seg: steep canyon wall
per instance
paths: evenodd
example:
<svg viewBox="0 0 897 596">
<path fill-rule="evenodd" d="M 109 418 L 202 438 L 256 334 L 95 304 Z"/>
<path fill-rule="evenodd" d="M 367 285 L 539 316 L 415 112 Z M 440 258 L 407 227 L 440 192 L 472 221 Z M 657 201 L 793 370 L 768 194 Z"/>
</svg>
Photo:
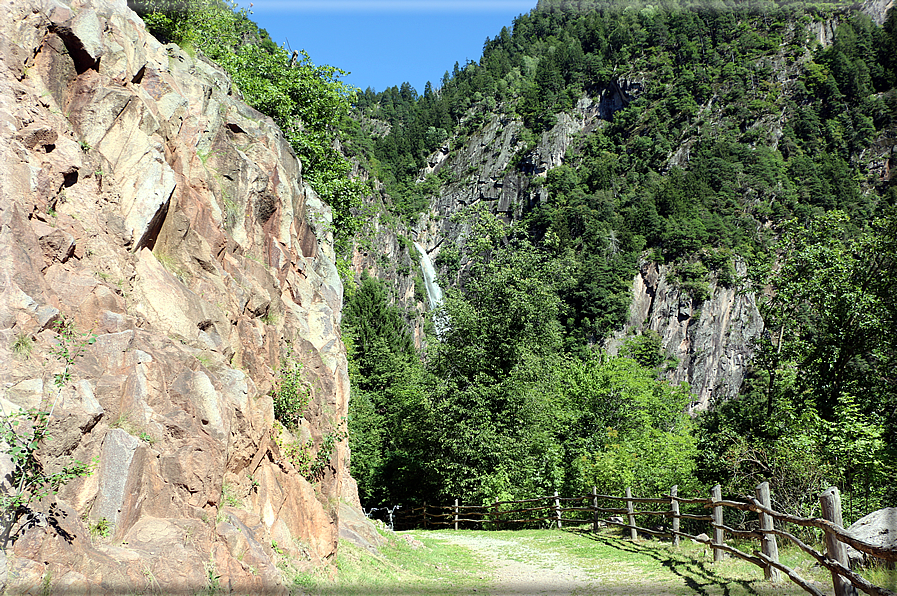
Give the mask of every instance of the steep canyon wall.
<svg viewBox="0 0 897 596">
<path fill-rule="evenodd" d="M 674 283 L 672 272 L 668 266 L 645 262 L 634 278 L 629 318 L 623 329 L 607 342 L 607 349 L 616 354 L 626 337 L 650 330 L 658 333 L 670 361 L 663 375 L 675 385 L 686 381 L 691 387 L 693 398 L 690 409 L 694 411 L 706 410 L 713 404 L 736 397 L 744 379 L 758 339 L 764 327 L 762 318 L 757 307 L 755 294 L 737 286 L 724 285 L 714 277 L 709 284 L 708 299 L 698 302 Z M 736 274 L 742 278 L 747 272 L 742 260 L 735 260 Z"/>
<path fill-rule="evenodd" d="M 292 465 L 280 446 L 294 438 L 275 430 L 271 391 L 289 344 L 311 398 L 295 440 L 321 442 L 325 434 L 343 429 L 349 391 L 345 351 L 340 336 L 342 288 L 326 226 L 331 212 L 302 180 L 300 164 L 274 122 L 242 103 L 225 73 L 212 64 L 152 38 L 122 0 L 21 0 L 0 6 L 0 400 L 4 413 L 26 408 L 54 409 L 40 463 L 51 473 L 72 460 L 97 462 L 93 475 L 75 480 L 41 505 L 36 525 L 17 527 L 19 536 L 0 564 L 0 581 L 11 592 L 30 591 L 50 577 L 53 594 L 71 588 L 98 595 L 142 588 L 189 594 L 213 584 L 247 593 L 283 592 L 283 570 L 326 565 L 336 553 L 340 497 L 358 501 L 347 472 L 345 441 L 338 444 L 321 477 L 310 483 Z M 60 345 L 59 323 L 77 328 L 74 345 L 85 344 L 71 368 L 71 379 L 59 389 L 53 381 L 65 364 L 52 352 Z M 106 537 L 90 535 L 103 522 L 109 526 Z M 96 341 L 84 343 L 89 329 Z"/>
</svg>

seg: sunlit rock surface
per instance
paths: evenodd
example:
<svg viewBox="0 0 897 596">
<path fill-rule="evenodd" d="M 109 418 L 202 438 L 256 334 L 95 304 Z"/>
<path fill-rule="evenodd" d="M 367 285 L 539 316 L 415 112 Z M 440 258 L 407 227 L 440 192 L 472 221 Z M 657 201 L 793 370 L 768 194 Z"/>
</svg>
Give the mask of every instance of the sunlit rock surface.
<svg viewBox="0 0 897 596">
<path fill-rule="evenodd" d="M 331 213 L 302 180 L 300 164 L 274 122 L 242 103 L 224 71 L 152 38 L 122 0 L 17 0 L 0 6 L 0 396 L 4 411 L 56 404 L 41 462 L 53 472 L 72 459 L 97 462 L 94 475 L 74 481 L 39 506 L 50 522 L 22 530 L 0 568 L 10 593 L 26 591 L 50 576 L 53 593 L 69 590 L 98 594 L 140 590 L 191 594 L 216 581 L 221 588 L 247 593 L 283 592 L 283 568 L 305 569 L 329 565 L 337 548 L 340 497 L 352 498 L 354 483 L 344 488 L 347 455 L 344 441 L 337 447 L 322 478 L 312 485 L 293 468 L 272 439 L 273 409 L 270 394 L 282 354 L 290 341 L 312 395 L 302 430 L 315 441 L 344 425 L 349 391 L 345 352 L 340 336 L 341 282 L 333 264 L 332 239 L 312 222 L 329 222 Z M 97 336 L 73 365 L 71 381 L 59 392 L 52 379 L 63 365 L 50 353 L 57 341 L 56 323 L 65 320 Z M 18 337 L 33 340 L 29 354 L 12 351 Z M 107 537 L 89 533 L 102 520 L 108 523 Z"/>
</svg>

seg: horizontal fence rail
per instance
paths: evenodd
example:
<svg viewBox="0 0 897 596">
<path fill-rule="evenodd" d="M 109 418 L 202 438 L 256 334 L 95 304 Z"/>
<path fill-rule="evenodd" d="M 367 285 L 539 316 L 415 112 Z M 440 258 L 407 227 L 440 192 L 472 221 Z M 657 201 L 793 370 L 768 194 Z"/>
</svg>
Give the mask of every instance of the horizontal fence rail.
<svg viewBox="0 0 897 596">
<path fill-rule="evenodd" d="M 400 510 L 388 508 L 390 525 L 398 529 L 422 528 L 427 529 L 507 529 L 523 525 L 564 528 L 564 524 L 590 524 L 595 532 L 601 527 L 612 526 L 628 529 L 632 540 L 637 540 L 638 533 L 670 538 L 677 547 L 682 537 L 705 544 L 712 549 L 714 562 L 721 561 L 725 553 L 763 568 L 766 580 L 777 582 L 783 574 L 811 595 L 826 596 L 819 588 L 779 561 L 777 537 L 788 540 L 831 572 L 834 596 L 855 596 L 857 589 L 874 596 L 897 596 L 895 592 L 875 585 L 849 569 L 845 545 L 886 562 L 897 562 L 897 548 L 868 543 L 856 538 L 843 528 L 838 488 L 831 488 L 819 496 L 824 518 L 804 518 L 777 512 L 771 508 L 768 483 L 757 485 L 755 496 L 745 496 L 743 501 L 723 500 L 720 485 L 714 487 L 710 498 L 685 498 L 678 495 L 677 487 L 673 487 L 668 496 L 652 498 L 633 497 L 629 488 L 624 496 L 598 494 L 594 487 L 591 494 L 569 497 L 554 495 L 523 500 L 497 501 L 487 505 L 461 505 L 457 499 L 450 505 L 428 505 Z M 826 553 L 821 553 L 783 529 L 775 527 L 777 523 L 817 528 L 825 534 Z M 759 530 L 739 530 L 723 524 L 723 511 L 725 507 L 758 514 Z M 681 531 L 681 520 L 710 523 L 713 538 Z M 737 538 L 759 540 L 761 549 L 747 553 L 724 542 L 726 535 Z M 635 523 L 638 516 L 670 519 L 671 526 L 641 527 Z M 710 509 L 710 514 L 682 513 L 679 505 Z M 622 506 L 599 507 L 608 501 Z M 666 503 L 668 510 L 650 506 Z"/>
</svg>

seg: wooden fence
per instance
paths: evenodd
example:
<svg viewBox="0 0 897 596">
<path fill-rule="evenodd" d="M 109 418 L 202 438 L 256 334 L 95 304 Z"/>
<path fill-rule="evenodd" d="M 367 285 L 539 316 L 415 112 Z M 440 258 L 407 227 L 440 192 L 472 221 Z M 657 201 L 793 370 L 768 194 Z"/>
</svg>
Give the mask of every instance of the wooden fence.
<svg viewBox="0 0 897 596">
<path fill-rule="evenodd" d="M 897 596 L 895 592 L 872 584 L 849 569 L 845 544 L 886 562 L 897 562 L 897 547 L 883 547 L 856 539 L 844 529 L 838 488 L 831 488 L 820 495 L 823 518 L 804 518 L 781 513 L 771 509 L 768 483 L 762 483 L 756 487 L 756 497 L 743 497 L 744 501 L 722 500 L 720 486 L 713 487 L 711 498 L 686 498 L 678 496 L 677 487 L 673 487 L 668 496 L 657 498 L 637 498 L 627 488 L 625 496 L 601 495 L 593 488 L 591 494 L 575 497 L 550 496 L 516 501 L 496 501 L 488 506 L 461 505 L 456 499 L 452 505 L 442 506 L 426 505 L 396 513 L 396 529 L 410 528 L 499 529 L 528 524 L 548 525 L 562 528 L 564 524 L 591 524 L 594 531 L 606 524 L 628 529 L 630 537 L 635 542 L 639 533 L 669 537 L 677 547 L 682 537 L 709 545 L 713 551 L 714 562 L 721 561 L 725 552 L 763 568 L 766 580 L 779 581 L 781 572 L 807 592 L 816 596 L 826 596 L 819 588 L 804 579 L 794 570 L 779 562 L 777 537 L 789 540 L 831 572 L 834 596 L 856 596 L 856 589 L 875 596 Z M 722 511 L 726 507 L 758 514 L 759 529 L 747 531 L 735 529 L 724 524 Z M 825 538 L 826 553 L 819 552 L 782 528 L 785 523 L 822 530 Z M 727 534 L 736 538 L 757 539 L 761 548 L 749 554 L 724 542 Z M 713 537 L 705 538 L 681 531 L 682 519 L 693 525 L 700 522 L 710 522 Z M 647 528 L 636 525 L 638 515 L 671 518 L 670 527 Z M 712 510 L 710 515 L 679 512 L 682 504 Z M 669 509 L 643 510 L 634 507 L 667 504 Z M 621 506 L 600 507 L 599 503 L 608 501 Z"/>
</svg>

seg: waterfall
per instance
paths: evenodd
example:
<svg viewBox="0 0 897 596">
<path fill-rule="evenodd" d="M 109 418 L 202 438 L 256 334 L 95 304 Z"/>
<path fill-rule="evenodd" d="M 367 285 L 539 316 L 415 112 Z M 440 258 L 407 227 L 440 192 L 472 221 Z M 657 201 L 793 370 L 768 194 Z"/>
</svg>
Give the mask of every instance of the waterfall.
<svg viewBox="0 0 897 596">
<path fill-rule="evenodd" d="M 431 311 L 436 310 L 442 302 L 443 298 L 442 290 L 436 281 L 436 273 L 431 261 L 426 251 L 416 242 L 413 243 L 421 256 L 420 262 L 424 277 L 425 285 L 429 303 L 429 307 Z"/>
</svg>

